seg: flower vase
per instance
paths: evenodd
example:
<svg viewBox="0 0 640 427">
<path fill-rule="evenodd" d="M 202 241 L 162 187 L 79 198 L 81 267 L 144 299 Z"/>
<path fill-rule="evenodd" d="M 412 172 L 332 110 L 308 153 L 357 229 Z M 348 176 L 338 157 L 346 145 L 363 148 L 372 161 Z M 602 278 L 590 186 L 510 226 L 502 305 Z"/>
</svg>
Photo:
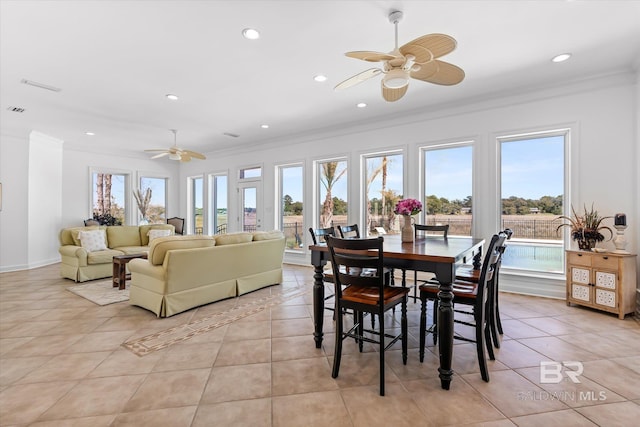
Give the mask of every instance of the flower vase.
<svg viewBox="0 0 640 427">
<path fill-rule="evenodd" d="M 139 220 L 139 224 L 137 225 L 148 225 L 149 223 L 148 219 L 144 217 L 143 218 Z"/>
<path fill-rule="evenodd" d="M 413 242 L 415 234 L 411 216 L 409 215 L 403 215 L 403 225 L 401 229 L 401 238 L 402 242 Z"/>
</svg>

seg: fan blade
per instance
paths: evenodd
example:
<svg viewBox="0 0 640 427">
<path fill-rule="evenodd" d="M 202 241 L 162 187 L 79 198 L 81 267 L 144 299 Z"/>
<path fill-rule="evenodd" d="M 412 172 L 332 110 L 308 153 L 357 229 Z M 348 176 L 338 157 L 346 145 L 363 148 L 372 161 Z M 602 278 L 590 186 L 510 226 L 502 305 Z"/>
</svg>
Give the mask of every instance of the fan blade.
<svg viewBox="0 0 640 427">
<path fill-rule="evenodd" d="M 187 162 L 191 161 L 191 156 L 188 154 L 184 152 L 181 154 L 180 161 L 183 162 Z"/>
<path fill-rule="evenodd" d="M 410 74 L 411 77 L 419 80 L 427 81 L 426 79 L 430 78 L 438 72 L 439 68 L 439 63 L 442 61 L 434 60 L 423 64 L 419 64 L 420 68 L 416 71 L 411 71 Z"/>
<path fill-rule="evenodd" d="M 359 59 L 371 62 L 377 62 L 394 59 L 396 57 L 387 53 L 384 53 L 372 51 L 353 51 L 345 53 L 345 55 L 352 58 Z"/>
<path fill-rule="evenodd" d="M 169 151 L 166 149 L 147 149 L 143 151 L 147 152 L 160 152 Z"/>
<path fill-rule="evenodd" d="M 187 155 L 190 157 L 191 157 L 204 160 L 206 159 L 206 156 L 200 153 L 189 150 L 183 150 L 182 153 Z"/>
<path fill-rule="evenodd" d="M 408 44 L 400 47 L 400 51 L 404 56 L 411 55 L 415 57 L 414 62 L 420 64 L 426 63 L 434 59 L 432 52 L 428 49 L 420 45 L 414 44 Z"/>
<path fill-rule="evenodd" d="M 152 156 L 151 159 L 155 159 L 165 156 L 169 155 L 169 153 L 165 151 L 165 152 Z M 147 151 L 149 150 L 144 150 Z"/>
<path fill-rule="evenodd" d="M 403 45 L 399 50 L 405 55 L 404 49 L 409 47 L 411 45 L 418 45 L 428 50 L 433 54 L 433 58 L 437 58 L 452 52 L 456 47 L 457 43 L 455 39 L 445 34 L 429 34 L 420 37 Z"/>
<path fill-rule="evenodd" d="M 435 60 L 433 62 L 437 67 L 437 71 L 434 73 L 424 77 L 419 77 L 423 70 L 423 69 L 415 72 L 411 72 L 411 77 L 427 82 L 442 85 L 455 85 L 459 83 L 464 79 L 465 75 L 464 71 L 460 68 L 452 64 L 443 61 Z"/>
<path fill-rule="evenodd" d="M 362 82 L 378 75 L 382 73 L 382 70 L 376 68 L 372 68 L 367 70 L 353 76 L 347 79 L 335 86 L 334 90 L 344 89 L 358 84 Z"/>
<path fill-rule="evenodd" d="M 404 96 L 407 91 L 409 85 L 408 84 L 400 88 L 387 88 L 381 81 L 382 93 L 383 97 L 386 101 L 391 102 L 397 101 Z"/>
</svg>

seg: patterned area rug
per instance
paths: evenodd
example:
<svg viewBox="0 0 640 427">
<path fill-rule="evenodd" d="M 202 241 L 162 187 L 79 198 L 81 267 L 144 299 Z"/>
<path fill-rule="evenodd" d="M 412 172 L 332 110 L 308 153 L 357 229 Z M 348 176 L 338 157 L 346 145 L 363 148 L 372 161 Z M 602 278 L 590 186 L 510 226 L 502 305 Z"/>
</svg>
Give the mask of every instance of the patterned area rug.
<svg viewBox="0 0 640 427">
<path fill-rule="evenodd" d="M 126 348 L 138 356 L 142 356 L 167 347 L 176 343 L 187 340 L 199 334 L 204 333 L 228 324 L 240 319 L 260 312 L 268 308 L 303 295 L 309 290 L 302 288 L 298 288 L 281 294 L 268 296 L 251 301 L 237 306 L 228 310 L 218 313 L 181 325 L 124 343 L 121 345 Z"/>
<path fill-rule="evenodd" d="M 126 289 L 122 290 L 112 286 L 112 280 L 110 277 L 109 279 L 89 282 L 67 288 L 70 291 L 94 303 L 102 306 L 110 304 L 129 300 L 129 289 L 127 284 Z"/>
</svg>

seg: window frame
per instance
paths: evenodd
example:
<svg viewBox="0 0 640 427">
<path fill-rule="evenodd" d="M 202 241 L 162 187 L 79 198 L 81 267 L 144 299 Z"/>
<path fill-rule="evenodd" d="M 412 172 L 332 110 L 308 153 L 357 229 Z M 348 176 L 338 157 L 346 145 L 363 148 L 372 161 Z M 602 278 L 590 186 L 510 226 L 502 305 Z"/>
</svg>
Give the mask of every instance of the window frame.
<svg viewBox="0 0 640 427">
<path fill-rule="evenodd" d="M 138 171 L 137 176 L 137 189 L 142 189 L 141 183 L 142 179 L 160 179 L 164 180 L 164 223 L 166 223 L 168 210 L 169 206 L 168 205 L 169 187 L 170 179 L 168 176 L 164 175 Z M 139 216 L 139 212 L 136 205 L 134 199 L 135 217 L 138 218 Z"/>
<path fill-rule="evenodd" d="M 501 134 L 495 135 L 496 159 L 496 177 L 495 210 L 496 214 L 495 229 L 500 230 L 503 224 L 502 219 L 502 142 L 513 142 L 541 138 L 561 136 L 564 140 L 563 145 L 563 215 L 570 215 L 572 200 L 571 192 L 572 180 L 571 138 L 574 131 L 573 126 L 564 126 L 560 127 L 546 128 L 534 130 Z M 558 271 L 514 267 L 507 264 L 502 264 L 503 271 L 534 276 L 538 275 L 565 276 L 566 260 L 565 252 L 570 246 L 570 234 L 568 229 L 564 226 L 560 247 L 562 248 L 561 265 Z M 537 242 L 542 239 L 520 239 L 514 236 L 508 244 L 516 246 L 532 246 L 531 243 Z M 551 242 L 550 246 L 556 246 Z"/>
<path fill-rule="evenodd" d="M 402 174 L 402 190 L 401 199 L 413 197 L 408 194 L 408 182 L 407 157 L 406 149 L 402 148 L 388 148 L 390 149 L 373 152 L 361 153 L 360 156 L 360 197 L 359 197 L 362 208 L 359 215 L 359 223 L 363 225 L 360 228 L 362 237 L 370 237 L 367 219 L 368 212 L 367 208 L 368 204 L 367 195 L 367 159 L 388 156 L 394 156 L 398 155 L 402 156 Z M 400 232 L 400 225 L 398 225 L 398 235 Z M 399 223 L 398 216 L 395 220 Z"/>
<path fill-rule="evenodd" d="M 284 213 L 283 200 L 285 193 L 283 187 L 283 170 L 290 168 L 301 168 L 301 186 L 302 194 L 301 196 L 303 205 L 302 222 L 299 233 L 301 246 L 297 248 L 289 248 L 285 245 L 285 251 L 289 251 L 295 253 L 300 253 L 304 250 L 305 234 L 305 216 L 306 211 L 305 206 L 305 187 L 306 183 L 305 176 L 305 161 L 297 161 L 299 162 L 294 162 L 278 164 L 275 165 L 276 189 L 275 188 L 276 199 L 274 205 L 276 207 L 274 216 L 275 228 L 282 231 L 286 235 L 284 227 Z"/>
<path fill-rule="evenodd" d="M 326 157 L 314 160 L 313 165 L 313 184 L 313 201 L 311 223 L 313 228 L 324 228 L 320 223 L 320 217 L 324 200 L 320 200 L 320 196 L 324 192 L 321 181 L 322 169 L 322 164 L 333 162 L 346 162 L 346 186 L 347 220 L 348 222 L 351 214 L 351 208 L 349 200 L 351 195 L 350 192 L 350 185 L 349 181 L 351 161 L 348 155 L 339 155 L 341 156 L 330 157 Z M 307 239 L 311 239 L 309 235 Z"/>
<path fill-rule="evenodd" d="M 441 150 L 467 147 L 471 147 L 471 181 L 472 214 L 469 237 L 475 235 L 475 231 L 477 214 L 474 202 L 476 190 L 476 149 L 477 143 L 476 139 L 470 138 L 463 138 L 455 140 L 438 142 L 427 145 L 422 145 L 418 147 L 419 153 L 419 192 L 423 206 L 423 210 L 419 215 L 420 222 L 425 225 L 427 220 L 426 203 L 426 176 L 427 168 L 425 156 L 427 151 Z"/>
<path fill-rule="evenodd" d="M 196 229 L 195 216 L 195 203 L 196 199 L 195 194 L 196 189 L 195 186 L 195 181 L 199 179 L 202 183 L 202 207 L 203 211 L 202 215 L 203 219 L 203 226 L 202 235 L 207 231 L 204 229 L 206 225 L 205 219 L 207 214 L 207 207 L 205 201 L 205 176 L 201 174 L 199 175 L 194 175 L 187 177 L 187 218 L 185 230 L 187 230 L 186 235 L 189 231 L 194 234 L 198 234 Z"/>
<path fill-rule="evenodd" d="M 208 173 L 207 188 L 204 192 L 208 193 L 207 202 L 207 220 L 205 221 L 208 234 L 217 234 L 220 225 L 218 222 L 218 190 L 219 192 L 218 179 L 223 177 L 226 178 L 226 199 L 227 219 L 226 228 L 223 234 L 228 231 L 229 223 L 229 203 L 230 199 L 229 194 L 230 187 L 229 186 L 229 174 L 228 171 Z"/>
<path fill-rule="evenodd" d="M 133 200 L 131 181 L 132 171 L 128 170 L 89 166 L 89 213 L 88 218 L 93 218 L 95 189 L 93 179 L 93 174 L 101 174 L 120 175 L 124 176 L 124 195 L 123 193 L 124 205 L 123 210 L 124 214 L 123 225 L 130 224 L 131 220 L 134 216 L 132 212 L 133 208 L 137 209 Z"/>
</svg>

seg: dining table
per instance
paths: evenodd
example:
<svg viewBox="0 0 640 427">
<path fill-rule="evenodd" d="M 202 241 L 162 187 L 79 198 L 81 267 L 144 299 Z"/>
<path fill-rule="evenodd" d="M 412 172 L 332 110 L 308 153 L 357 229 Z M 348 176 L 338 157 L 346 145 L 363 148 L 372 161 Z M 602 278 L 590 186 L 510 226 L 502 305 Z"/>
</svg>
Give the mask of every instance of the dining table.
<svg viewBox="0 0 640 427">
<path fill-rule="evenodd" d="M 406 271 L 411 270 L 433 273 L 439 284 L 438 298 L 439 302 L 437 315 L 439 352 L 439 375 L 442 389 L 449 390 L 453 374 L 452 366 L 454 331 L 454 318 L 452 285 L 457 267 L 463 264 L 472 262 L 475 269 L 480 269 L 482 248 L 485 243 L 484 239 L 469 237 L 449 237 L 444 239 L 440 236 L 427 236 L 417 237 L 411 242 L 403 242 L 400 235 L 385 235 L 383 245 L 384 263 L 386 267 L 403 271 L 403 286 Z M 311 263 L 314 269 L 313 284 L 313 307 L 314 337 L 316 348 L 321 348 L 323 338 L 324 292 L 323 271 L 331 256 L 325 243 L 308 246 L 311 252 Z"/>
</svg>

